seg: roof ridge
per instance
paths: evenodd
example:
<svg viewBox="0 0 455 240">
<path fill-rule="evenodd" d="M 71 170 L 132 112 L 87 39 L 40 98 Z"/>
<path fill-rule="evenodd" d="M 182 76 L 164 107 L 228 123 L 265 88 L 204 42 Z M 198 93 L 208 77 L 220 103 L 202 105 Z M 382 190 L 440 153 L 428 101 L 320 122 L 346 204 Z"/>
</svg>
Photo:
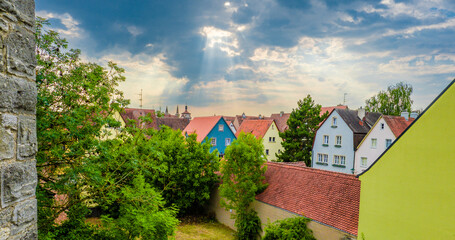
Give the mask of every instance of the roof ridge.
<svg viewBox="0 0 455 240">
<path fill-rule="evenodd" d="M 279 166 L 281 167 L 290 168 L 302 171 L 311 171 L 318 172 L 322 174 L 334 176 L 337 176 L 354 180 L 357 180 L 356 175 L 344 173 L 330 171 L 319 169 L 313 168 L 306 166 L 307 167 L 301 166 L 296 166 L 284 164 L 281 164 L 277 162 L 268 162 L 265 164 L 270 165 Z"/>
</svg>

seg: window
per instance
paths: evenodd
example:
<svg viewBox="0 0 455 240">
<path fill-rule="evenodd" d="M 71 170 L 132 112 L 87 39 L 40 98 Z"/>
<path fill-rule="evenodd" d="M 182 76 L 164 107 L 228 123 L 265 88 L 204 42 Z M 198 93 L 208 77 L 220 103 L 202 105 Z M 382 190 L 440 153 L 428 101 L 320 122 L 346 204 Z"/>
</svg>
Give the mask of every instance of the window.
<svg viewBox="0 0 455 240">
<path fill-rule="evenodd" d="M 211 138 L 211 144 L 212 146 L 216 146 L 216 138 Z"/>
<path fill-rule="evenodd" d="M 392 139 L 386 139 L 386 143 L 385 146 L 386 144 L 386 149 L 389 148 L 392 143 Z"/>
<path fill-rule="evenodd" d="M 361 157 L 361 167 L 367 167 L 367 158 L 365 157 Z"/>
<path fill-rule="evenodd" d="M 278 150 L 278 154 L 281 154 L 281 150 Z"/>
<path fill-rule="evenodd" d="M 269 142 L 272 142 L 272 137 L 269 137 Z"/>
<path fill-rule="evenodd" d="M 343 165 L 344 167 L 345 163 L 345 156 L 338 155 L 334 155 L 333 164 L 336 165 Z"/>
<path fill-rule="evenodd" d="M 272 123 L 271 127 L 272 131 L 274 129 L 274 125 Z"/>
<path fill-rule="evenodd" d="M 266 149 L 266 154 L 268 157 L 269 153 L 269 149 Z"/>
<path fill-rule="evenodd" d="M 342 136 L 336 136 L 336 140 L 335 144 L 337 145 L 341 145 L 342 141 Z"/>
<path fill-rule="evenodd" d="M 323 144 L 328 145 L 329 141 L 329 136 L 328 135 L 324 135 L 323 140 Z"/>
<path fill-rule="evenodd" d="M 381 129 L 384 129 L 385 125 L 384 123 L 381 123 Z"/>
<path fill-rule="evenodd" d="M 231 139 L 230 138 L 226 138 L 225 141 L 225 146 L 229 146 L 231 143 Z"/>
<path fill-rule="evenodd" d="M 332 126 L 337 126 L 337 119 L 338 118 L 334 117 L 332 119 Z"/>
<path fill-rule="evenodd" d="M 219 131 L 222 132 L 224 131 L 224 126 L 225 125 L 221 124 L 219 126 Z"/>
<path fill-rule="evenodd" d="M 328 162 L 328 155 L 326 154 L 322 154 L 318 153 L 318 163 L 327 164 Z"/>
<path fill-rule="evenodd" d="M 272 138 L 273 142 L 275 142 L 275 137 Z"/>
<path fill-rule="evenodd" d="M 223 158 L 224 156 L 224 154 L 219 154 L 219 158 Z"/>
<path fill-rule="evenodd" d="M 372 138 L 371 141 L 371 148 L 375 149 L 377 146 L 377 139 L 376 138 Z"/>
</svg>

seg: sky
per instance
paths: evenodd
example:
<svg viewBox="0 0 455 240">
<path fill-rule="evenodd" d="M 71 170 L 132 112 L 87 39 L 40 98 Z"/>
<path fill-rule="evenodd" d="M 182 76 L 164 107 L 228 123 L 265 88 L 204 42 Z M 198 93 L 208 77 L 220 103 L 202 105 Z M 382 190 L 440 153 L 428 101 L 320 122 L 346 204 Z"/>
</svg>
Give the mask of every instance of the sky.
<svg viewBox="0 0 455 240">
<path fill-rule="evenodd" d="M 174 112 L 178 104 L 181 113 L 186 103 L 193 116 L 248 114 L 246 115 L 268 115 L 282 111 L 288 112 L 297 107 L 297 101 L 310 94 L 316 103 L 326 107 L 344 103 L 354 110 L 365 105 L 365 100 L 390 86 L 402 81 L 413 86 L 413 110 L 424 110 L 455 77 L 455 0 L 377 0 L 373 1 L 339 0 L 245 0 L 227 1 L 205 0 L 135 0 L 36 0 L 36 15 L 50 20 L 51 27 L 68 40 L 70 47 L 82 49 L 82 59 L 106 66 L 108 61 L 112 61 L 125 69 L 126 81 L 119 87 L 131 101 L 130 107 L 140 107 L 139 94 L 143 90 L 143 108 L 156 109 L 169 107 L 170 112 Z"/>
</svg>

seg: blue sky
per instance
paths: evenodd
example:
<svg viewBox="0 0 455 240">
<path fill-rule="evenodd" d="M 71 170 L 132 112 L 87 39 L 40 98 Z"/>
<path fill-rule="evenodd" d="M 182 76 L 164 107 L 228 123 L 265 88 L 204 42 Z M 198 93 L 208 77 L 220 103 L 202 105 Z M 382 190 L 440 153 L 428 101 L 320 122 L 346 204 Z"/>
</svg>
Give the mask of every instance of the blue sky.
<svg viewBox="0 0 455 240">
<path fill-rule="evenodd" d="M 120 87 L 131 101 L 131 107 L 139 107 L 138 93 L 143 89 L 144 108 L 168 108 L 173 112 L 178 104 L 181 110 L 186 102 L 195 116 L 219 114 L 232 115 L 244 112 L 248 115 L 268 114 L 283 110 L 289 113 L 299 100 L 310 94 L 316 102 L 324 106 L 336 105 L 343 102 L 343 97 L 346 92 L 346 104 L 353 109 L 363 106 L 366 99 L 393 84 L 403 81 L 414 86 L 413 109 L 424 109 L 455 77 L 455 0 L 389 0 L 367 1 L 313 0 L 309 1 L 287 0 L 252 0 L 226 1 L 204 0 L 131 1 L 123 0 L 95 1 L 81 0 L 36 0 L 36 15 L 50 19 L 52 27 L 69 40 L 70 47 L 82 49 L 83 59 L 105 65 L 110 59 L 125 68 L 127 80 Z"/>
</svg>

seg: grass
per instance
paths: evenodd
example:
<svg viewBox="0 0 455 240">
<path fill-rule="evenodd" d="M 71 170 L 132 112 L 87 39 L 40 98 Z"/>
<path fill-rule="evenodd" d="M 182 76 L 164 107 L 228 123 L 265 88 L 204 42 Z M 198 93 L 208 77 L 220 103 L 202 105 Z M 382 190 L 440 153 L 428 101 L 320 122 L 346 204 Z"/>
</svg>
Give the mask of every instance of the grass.
<svg viewBox="0 0 455 240">
<path fill-rule="evenodd" d="M 210 240 L 214 239 L 225 240 L 230 240 L 234 239 L 234 231 L 227 227 L 219 223 L 215 222 L 201 222 L 197 223 L 181 223 L 177 228 L 175 236 L 175 240 Z"/>
</svg>

